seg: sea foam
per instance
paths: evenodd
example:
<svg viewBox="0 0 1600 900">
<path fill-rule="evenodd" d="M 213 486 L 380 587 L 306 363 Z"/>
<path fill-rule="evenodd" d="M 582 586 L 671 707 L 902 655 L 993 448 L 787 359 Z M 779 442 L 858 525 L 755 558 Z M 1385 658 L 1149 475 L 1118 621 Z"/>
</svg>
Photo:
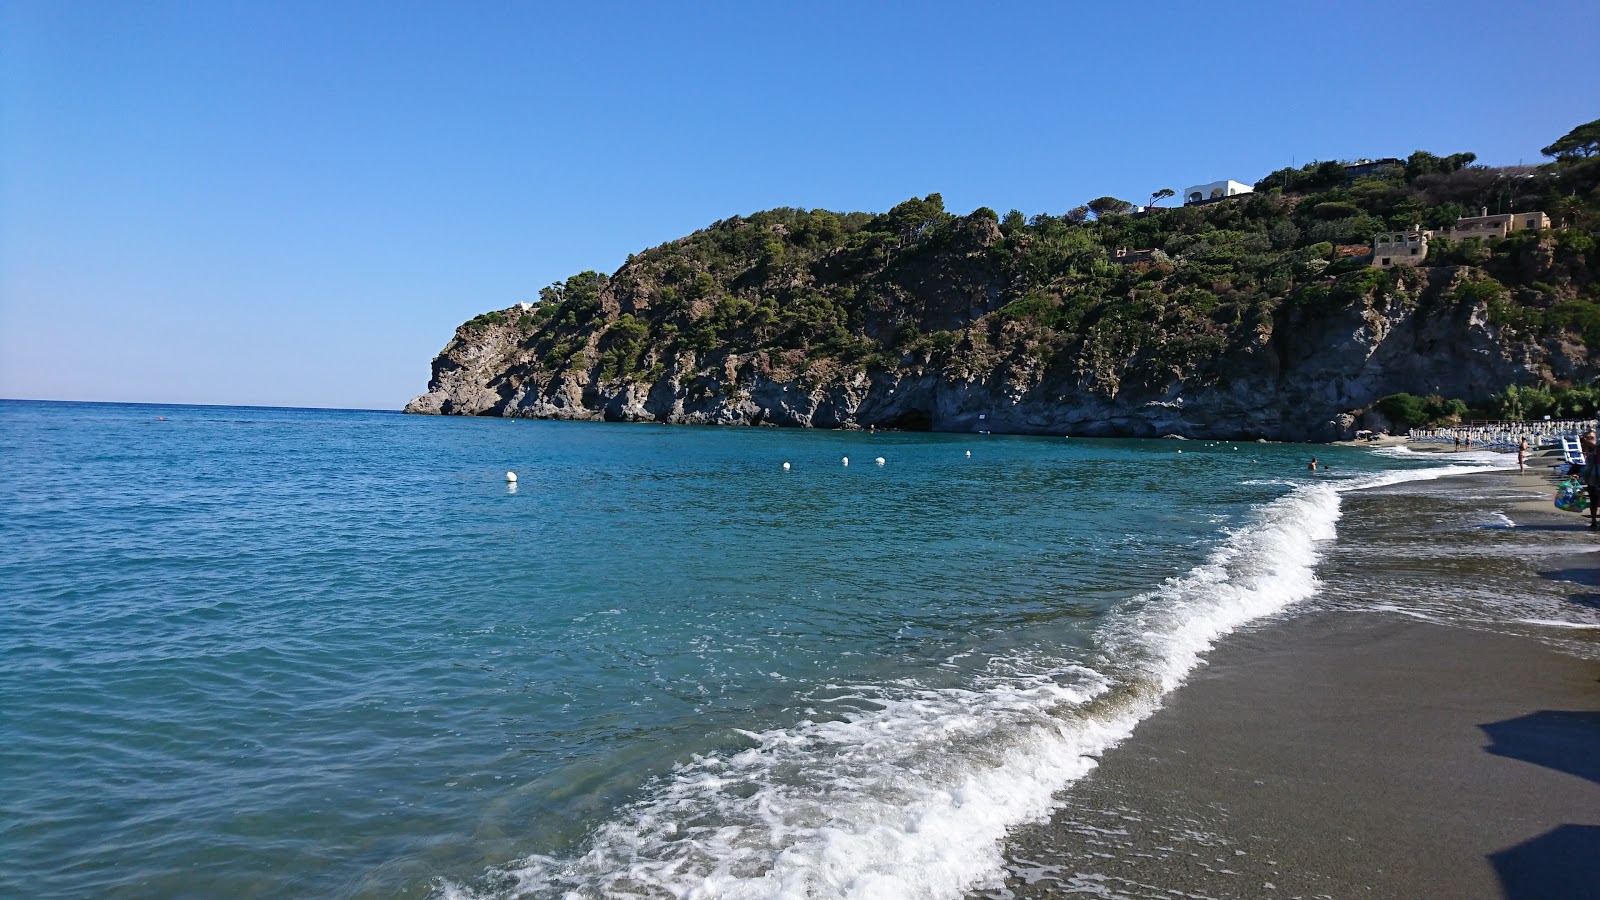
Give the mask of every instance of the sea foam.
<svg viewBox="0 0 1600 900">
<path fill-rule="evenodd" d="M 1127 602 L 1103 624 L 1093 658 L 1085 660 L 996 660 L 969 688 L 926 690 L 912 684 L 835 686 L 828 699 L 855 701 L 841 718 L 804 720 L 790 727 L 744 733 L 746 748 L 698 757 L 661 780 L 646 796 L 595 830 L 582 854 L 566 858 L 531 856 L 494 871 L 477 887 L 447 884 L 440 891 L 445 898 L 509 897 L 815 898 L 953 898 L 1001 877 L 1003 837 L 1015 825 L 1049 816 L 1055 792 L 1092 770 L 1099 755 L 1128 736 L 1190 672 L 1218 638 L 1253 620 L 1279 612 L 1315 593 L 1319 548 L 1335 536 L 1342 492 L 1482 470 L 1485 465 L 1454 465 L 1307 484 L 1257 509 L 1249 522 L 1227 534 L 1204 563 Z"/>
<path fill-rule="evenodd" d="M 1509 458 L 1514 459 L 1514 450 L 1452 450 L 1418 451 L 1406 446 L 1396 445 L 1372 448 L 1369 452 L 1375 456 L 1394 459 L 1415 460 L 1443 460 L 1453 464 L 1469 463 L 1483 465 L 1501 465 Z"/>
</svg>

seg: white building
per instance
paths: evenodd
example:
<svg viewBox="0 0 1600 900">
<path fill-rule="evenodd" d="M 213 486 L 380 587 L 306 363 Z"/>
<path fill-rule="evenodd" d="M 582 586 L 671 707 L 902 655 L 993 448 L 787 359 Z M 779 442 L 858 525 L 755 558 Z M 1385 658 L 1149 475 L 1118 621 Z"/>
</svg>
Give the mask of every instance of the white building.
<svg viewBox="0 0 1600 900">
<path fill-rule="evenodd" d="M 1182 194 L 1185 205 L 1199 203 L 1253 192 L 1253 188 L 1249 185 L 1230 180 L 1225 180 L 1207 184 L 1192 186 L 1185 189 Z"/>
</svg>

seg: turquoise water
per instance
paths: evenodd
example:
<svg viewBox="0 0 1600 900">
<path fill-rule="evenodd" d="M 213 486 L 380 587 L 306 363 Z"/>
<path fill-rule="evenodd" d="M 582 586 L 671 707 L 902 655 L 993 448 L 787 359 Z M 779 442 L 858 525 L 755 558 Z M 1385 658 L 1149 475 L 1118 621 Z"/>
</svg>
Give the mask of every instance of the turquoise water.
<svg viewBox="0 0 1600 900">
<path fill-rule="evenodd" d="M 1342 489 L 1422 474 L 1429 461 L 1283 445 L 824 432 L 406 417 L 377 412 L 43 403 L 0 401 L 0 684 L 6 740 L 0 747 L 0 896 L 261 896 L 953 896 L 995 870 L 1006 825 L 1031 816 L 1175 685 L 1216 634 L 1311 594 L 1317 547 L 1333 536 Z M 1312 452 L 1334 466 L 1326 477 L 1304 471 Z"/>
</svg>

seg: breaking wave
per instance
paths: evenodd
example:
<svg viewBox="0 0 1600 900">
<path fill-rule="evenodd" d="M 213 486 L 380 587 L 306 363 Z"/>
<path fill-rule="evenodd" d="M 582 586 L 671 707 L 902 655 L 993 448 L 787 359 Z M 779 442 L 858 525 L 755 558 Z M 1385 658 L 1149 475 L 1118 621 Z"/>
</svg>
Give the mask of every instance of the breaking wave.
<svg viewBox="0 0 1600 900">
<path fill-rule="evenodd" d="M 1178 686 L 1220 636 L 1314 595 L 1319 548 L 1334 537 L 1344 491 L 1481 470 L 1453 456 L 1450 465 L 1305 485 L 1256 509 L 1247 524 L 1228 532 L 1204 563 L 1128 601 L 1100 624 L 1092 652 L 1079 659 L 994 659 L 968 687 L 929 689 L 907 682 L 882 685 L 834 685 L 805 700 L 853 710 L 831 718 L 816 716 L 788 727 L 743 733 L 744 748 L 697 757 L 660 780 L 646 795 L 592 832 L 582 853 L 569 857 L 531 856 L 492 871 L 477 885 L 444 884 L 443 898 L 527 897 L 724 898 L 951 898 L 1000 878 L 1004 835 L 1015 825 L 1049 815 L 1055 793 L 1093 768 L 1099 755 L 1122 740 Z"/>
</svg>

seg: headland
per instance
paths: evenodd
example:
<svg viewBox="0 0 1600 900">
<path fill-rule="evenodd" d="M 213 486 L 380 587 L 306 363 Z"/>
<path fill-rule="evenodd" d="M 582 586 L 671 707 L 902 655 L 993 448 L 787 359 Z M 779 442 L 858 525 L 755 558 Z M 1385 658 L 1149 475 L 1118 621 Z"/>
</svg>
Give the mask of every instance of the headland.
<svg viewBox="0 0 1600 900">
<path fill-rule="evenodd" d="M 586 271 L 543 289 L 536 298 L 464 322 L 434 361 L 428 390 L 405 407 L 410 413 L 672 423 L 1089 436 L 1323 441 L 1465 418 L 1537 418 L 1541 392 L 1584 386 L 1600 372 L 1600 299 L 1593 291 L 1600 265 L 1600 157 L 1559 149 L 1546 166 L 1484 167 L 1469 153 L 1320 163 L 1269 173 L 1252 186 L 1229 180 L 1185 190 L 1156 189 L 1146 207 L 1104 196 L 1059 215 L 947 211 L 939 194 L 912 198 L 880 214 L 784 208 L 733 217 L 634 255 L 612 275 Z M 1591 390 L 1576 401 L 1591 415 L 1600 397 Z"/>
</svg>

